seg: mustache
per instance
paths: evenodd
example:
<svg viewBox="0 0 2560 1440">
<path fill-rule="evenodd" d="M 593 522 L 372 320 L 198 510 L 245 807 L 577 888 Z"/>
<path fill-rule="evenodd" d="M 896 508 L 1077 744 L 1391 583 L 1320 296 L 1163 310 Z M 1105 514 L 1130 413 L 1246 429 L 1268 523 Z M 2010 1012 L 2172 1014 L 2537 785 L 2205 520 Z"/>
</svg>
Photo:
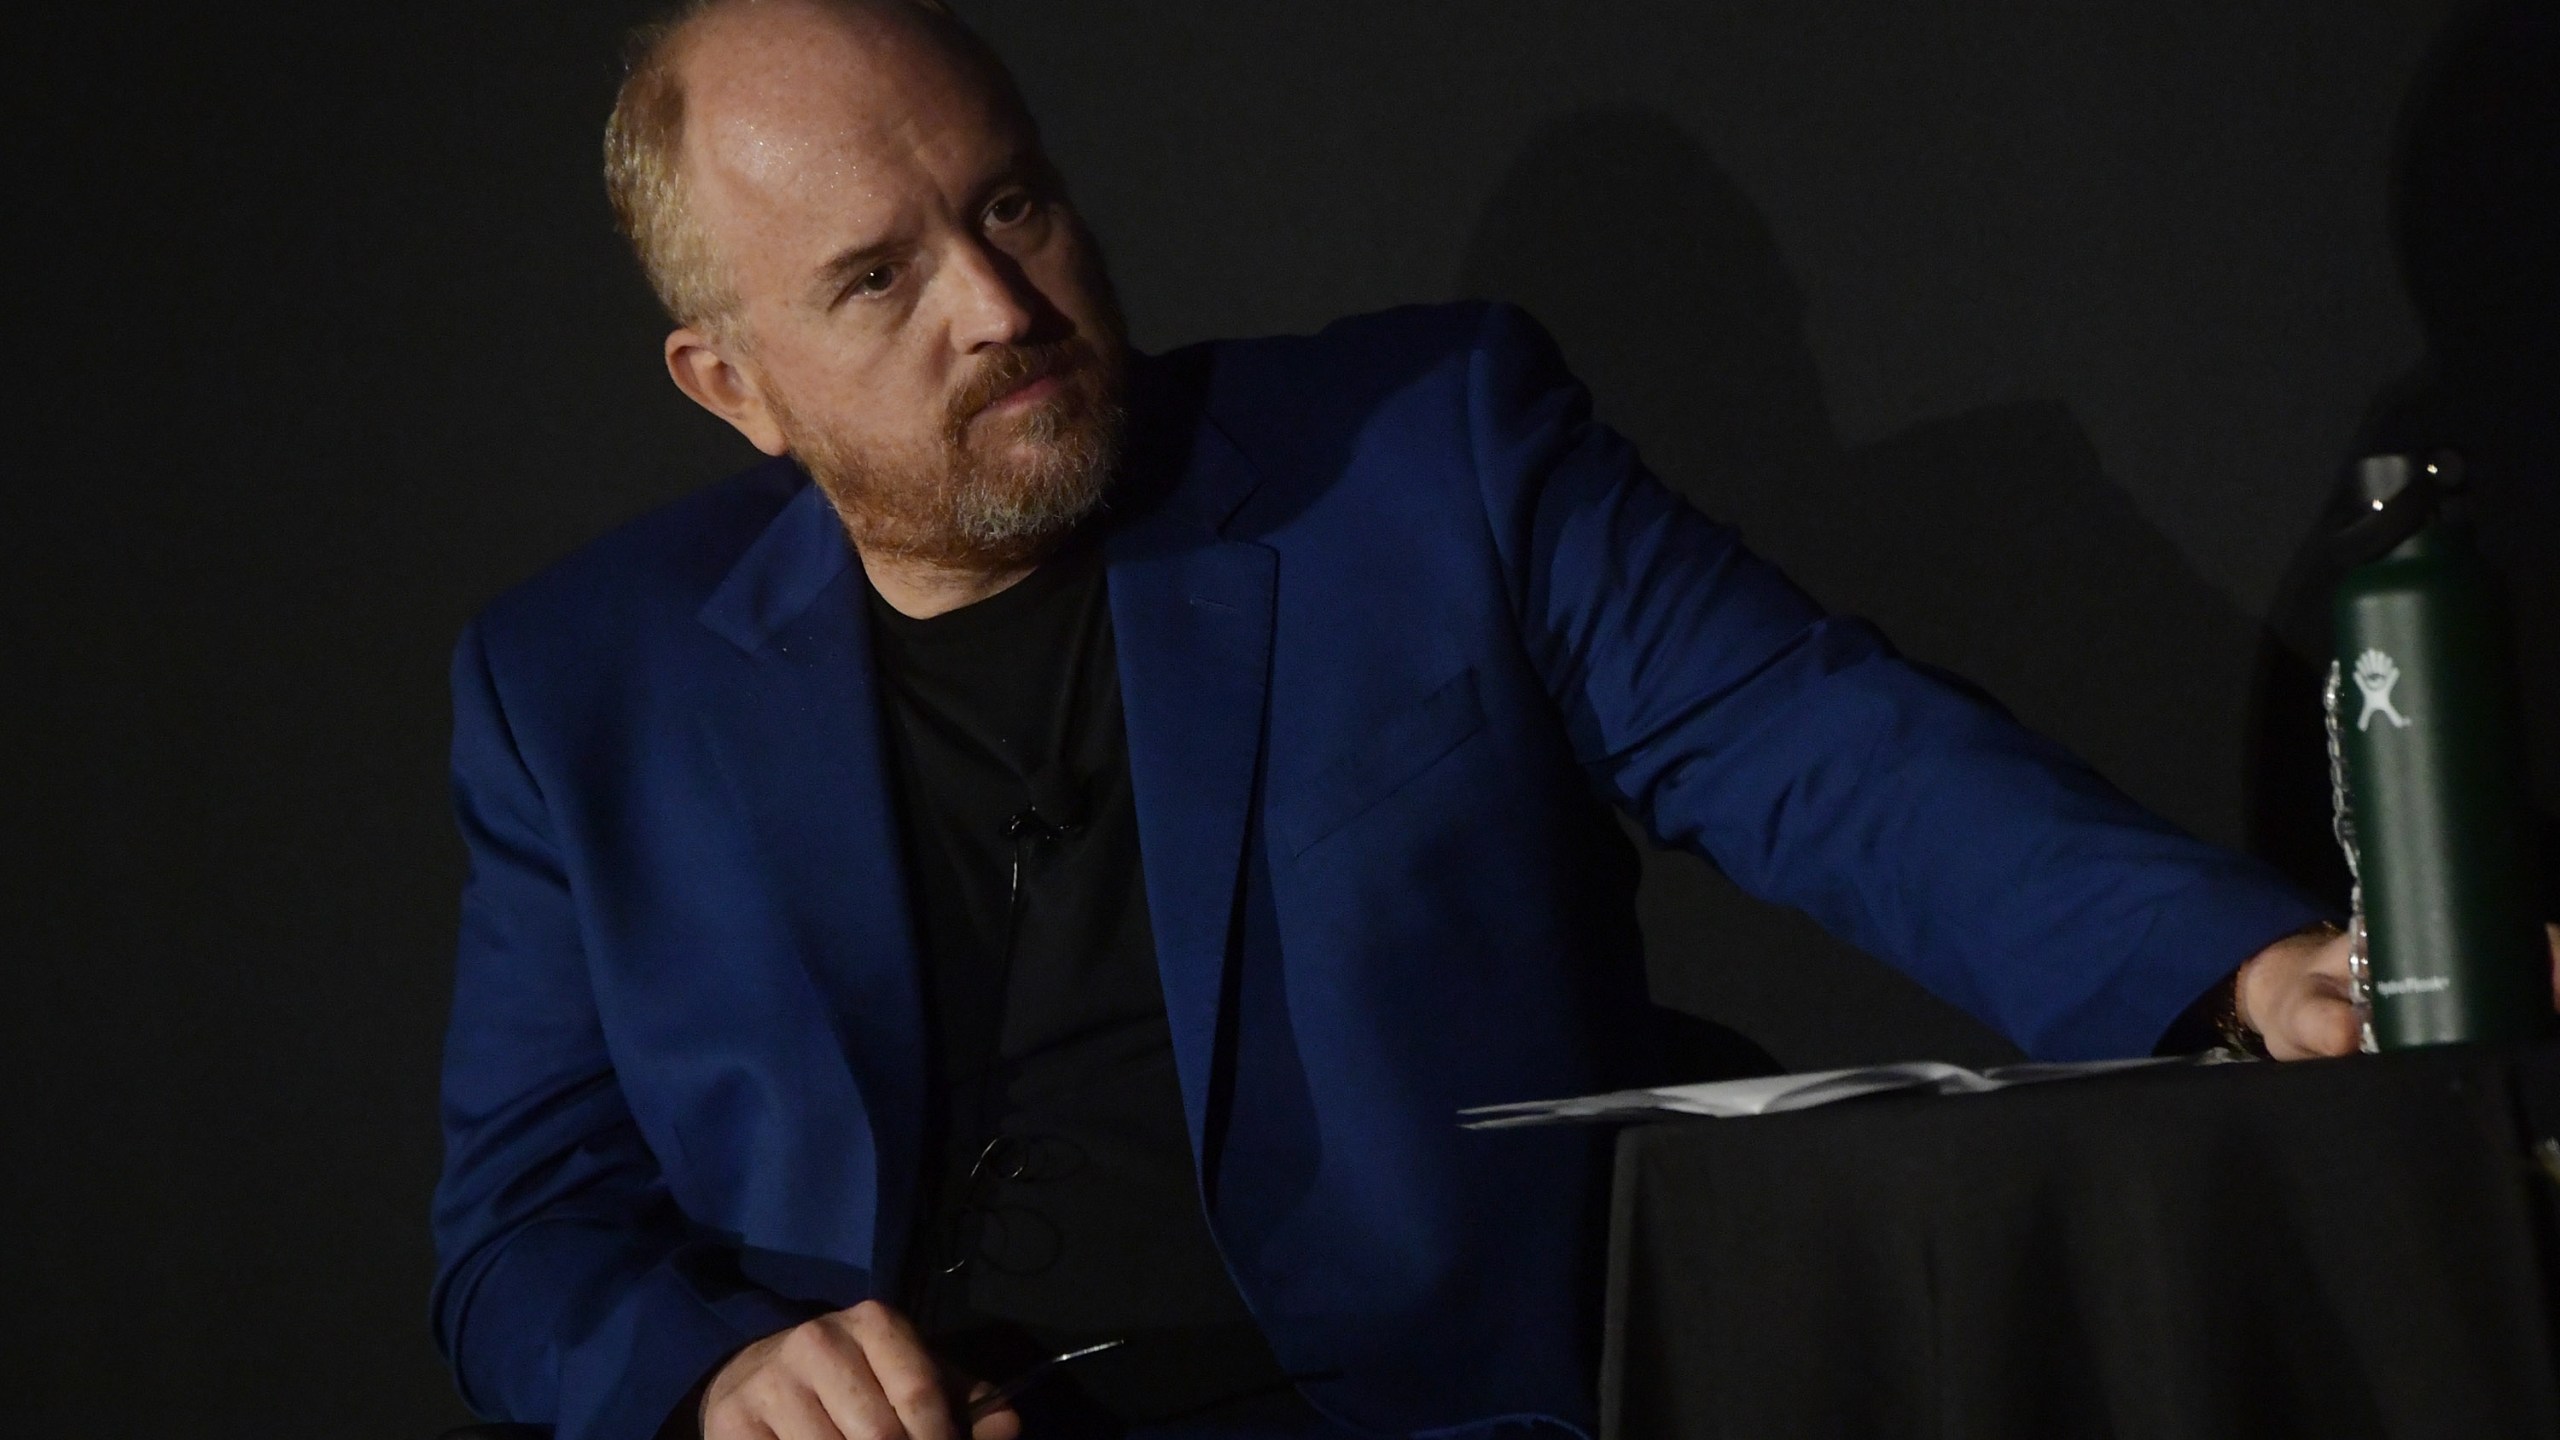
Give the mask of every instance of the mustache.
<svg viewBox="0 0 2560 1440">
<path fill-rule="evenodd" d="M 944 423 L 946 438 L 956 445 L 964 439 L 967 426 L 981 411 L 1017 389 L 1053 375 L 1068 375 L 1097 364 L 1101 356 L 1090 338 L 1078 335 L 1034 345 L 1008 347 L 993 354 L 955 391 L 947 405 Z"/>
</svg>

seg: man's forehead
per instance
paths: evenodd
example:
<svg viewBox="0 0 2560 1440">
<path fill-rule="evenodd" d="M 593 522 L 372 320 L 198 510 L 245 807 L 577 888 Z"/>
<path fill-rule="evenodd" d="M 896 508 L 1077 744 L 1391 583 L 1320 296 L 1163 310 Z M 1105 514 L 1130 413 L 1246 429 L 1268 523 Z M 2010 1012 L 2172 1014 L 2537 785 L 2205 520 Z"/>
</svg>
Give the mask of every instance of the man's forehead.
<svg viewBox="0 0 2560 1440">
<path fill-rule="evenodd" d="M 707 188 L 761 207 L 887 202 L 899 176 L 929 153 L 982 149 L 995 156 L 1010 151 L 1018 138 L 983 78 L 919 26 L 879 16 L 806 5 L 740 5 L 707 17 L 682 58 L 687 90 L 686 159 Z"/>
</svg>

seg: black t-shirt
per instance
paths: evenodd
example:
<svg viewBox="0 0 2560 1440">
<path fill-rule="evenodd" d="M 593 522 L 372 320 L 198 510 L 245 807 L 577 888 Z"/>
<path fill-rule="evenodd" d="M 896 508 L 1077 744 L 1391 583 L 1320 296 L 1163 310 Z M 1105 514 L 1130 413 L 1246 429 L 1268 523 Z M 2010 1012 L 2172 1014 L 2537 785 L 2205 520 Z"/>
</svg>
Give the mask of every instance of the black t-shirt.
<svg viewBox="0 0 2560 1440">
<path fill-rule="evenodd" d="M 1113 1434 L 1121 1424 L 1300 1405 L 1236 1291 L 1202 1216 L 1143 890 L 1123 713 L 1099 545 L 1082 539 L 997 596 L 923 621 L 872 598 L 877 660 L 923 952 L 932 1061 L 925 1174 L 902 1300 L 940 1356 L 979 1377 L 1004 1380 L 1051 1353 L 1115 1338 L 1127 1345 L 1064 1368 L 1022 1400 L 1043 1433 Z"/>
</svg>

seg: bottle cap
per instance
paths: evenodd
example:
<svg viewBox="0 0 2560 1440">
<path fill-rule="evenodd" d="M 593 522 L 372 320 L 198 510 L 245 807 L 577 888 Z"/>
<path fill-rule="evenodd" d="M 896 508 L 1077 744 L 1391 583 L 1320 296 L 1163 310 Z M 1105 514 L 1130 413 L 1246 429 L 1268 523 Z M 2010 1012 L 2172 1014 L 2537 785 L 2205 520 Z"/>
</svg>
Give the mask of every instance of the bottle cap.
<svg viewBox="0 0 2560 1440">
<path fill-rule="evenodd" d="M 2383 557 L 2435 518 L 2450 464 L 2458 475 L 2458 461 L 2448 453 L 2423 463 L 2401 454 L 2369 456 L 2357 462 L 2349 474 L 2347 514 L 2331 538 L 2332 555 L 2342 566 L 2353 568 Z"/>
</svg>

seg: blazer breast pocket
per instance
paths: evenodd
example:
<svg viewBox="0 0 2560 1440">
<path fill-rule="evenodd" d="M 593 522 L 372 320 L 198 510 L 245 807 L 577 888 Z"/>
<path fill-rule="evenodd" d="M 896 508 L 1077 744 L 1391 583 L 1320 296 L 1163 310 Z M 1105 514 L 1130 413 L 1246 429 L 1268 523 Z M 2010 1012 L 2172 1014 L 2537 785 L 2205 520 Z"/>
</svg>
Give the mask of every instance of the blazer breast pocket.
<svg viewBox="0 0 2560 1440">
<path fill-rule="evenodd" d="M 1272 797 L 1277 839 L 1293 858 L 1408 786 L 1484 727 L 1486 718 L 1471 667 L 1442 684 L 1420 701 L 1385 720 L 1347 754 L 1331 762 L 1288 794 Z"/>
</svg>

